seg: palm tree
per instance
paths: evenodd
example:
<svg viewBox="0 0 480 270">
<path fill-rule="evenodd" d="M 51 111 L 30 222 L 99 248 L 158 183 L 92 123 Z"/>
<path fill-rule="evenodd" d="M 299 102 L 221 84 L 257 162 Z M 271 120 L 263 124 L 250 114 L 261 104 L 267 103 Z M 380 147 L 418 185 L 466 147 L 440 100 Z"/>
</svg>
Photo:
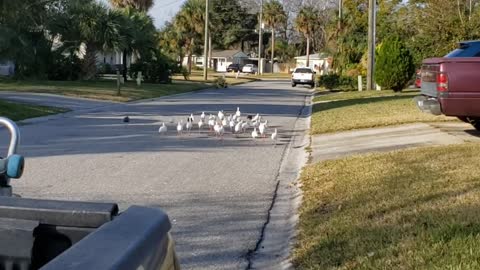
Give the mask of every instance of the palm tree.
<svg viewBox="0 0 480 270">
<path fill-rule="evenodd" d="M 173 58 L 183 60 L 185 53 L 185 48 L 184 50 L 186 38 L 178 31 L 172 23 L 167 23 L 162 29 L 159 34 L 160 36 L 159 41 L 160 47 L 163 53 L 169 55 Z M 181 63 L 180 64 L 181 67 Z"/>
<path fill-rule="evenodd" d="M 128 7 L 121 10 L 121 11 L 125 18 L 125 22 L 122 26 L 121 32 L 124 39 L 124 44 L 122 58 L 123 56 L 123 76 L 125 81 L 127 81 L 127 56 L 131 56 L 135 59 L 141 59 L 149 56 L 154 49 L 157 43 L 156 36 L 156 30 L 151 17 L 144 12 L 140 12 L 134 9 Z"/>
<path fill-rule="evenodd" d="M 287 20 L 287 16 L 285 11 L 281 3 L 277 0 L 272 0 L 264 4 L 264 18 L 265 24 L 271 28 L 272 34 L 272 51 L 271 56 L 272 74 L 273 72 L 274 57 L 275 43 L 275 30 L 282 25 L 284 25 Z"/>
<path fill-rule="evenodd" d="M 318 12 L 314 7 L 304 6 L 299 12 L 296 18 L 295 22 L 295 26 L 298 31 L 304 34 L 307 42 L 306 54 L 307 56 L 307 61 L 306 63 L 307 67 L 311 64 L 309 63 L 310 57 L 310 41 L 313 34 L 315 30 L 315 26 L 317 25 L 318 21 Z"/>
<path fill-rule="evenodd" d="M 83 79 L 90 80 L 96 75 L 96 55 L 98 50 L 111 51 L 125 47 L 125 37 L 121 34 L 121 30 L 125 22 L 125 18 L 123 14 L 115 10 L 110 10 L 102 4 L 95 2 L 85 4 L 81 1 L 74 1 L 71 12 L 73 21 L 72 25 L 77 29 L 71 29 L 69 30 L 80 34 L 77 38 L 79 42 L 85 45 L 85 54 L 82 63 Z"/>
<path fill-rule="evenodd" d="M 153 6 L 153 0 L 109 0 L 112 6 L 116 8 L 132 8 L 139 11 L 146 12 L 150 10 Z"/>
<path fill-rule="evenodd" d="M 186 50 L 188 54 L 188 67 L 189 73 L 191 73 L 192 65 L 192 56 L 195 45 L 195 40 L 202 35 L 204 28 L 204 24 L 205 20 L 204 15 L 205 5 L 205 1 L 201 0 L 189 0 L 182 5 L 181 9 L 177 15 L 174 20 L 174 25 L 178 30 L 180 34 L 185 37 L 185 42 Z"/>
</svg>

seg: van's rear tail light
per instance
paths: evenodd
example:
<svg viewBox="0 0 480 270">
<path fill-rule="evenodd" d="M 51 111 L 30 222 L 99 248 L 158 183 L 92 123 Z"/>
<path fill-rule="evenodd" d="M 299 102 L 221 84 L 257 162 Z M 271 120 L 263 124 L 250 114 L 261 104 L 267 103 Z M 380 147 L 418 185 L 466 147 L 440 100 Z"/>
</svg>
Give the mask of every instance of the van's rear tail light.
<svg viewBox="0 0 480 270">
<path fill-rule="evenodd" d="M 441 92 L 445 92 L 448 91 L 448 77 L 446 73 L 443 73 L 441 72 L 437 74 L 437 91 Z"/>
</svg>

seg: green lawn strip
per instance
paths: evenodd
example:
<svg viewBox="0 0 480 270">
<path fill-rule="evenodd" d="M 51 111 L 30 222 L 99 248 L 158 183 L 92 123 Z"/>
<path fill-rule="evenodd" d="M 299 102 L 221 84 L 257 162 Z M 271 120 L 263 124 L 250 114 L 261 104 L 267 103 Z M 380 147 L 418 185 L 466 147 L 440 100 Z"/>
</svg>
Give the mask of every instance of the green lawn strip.
<svg viewBox="0 0 480 270">
<path fill-rule="evenodd" d="M 417 90 L 408 89 L 401 92 L 395 92 L 391 90 L 373 91 L 324 91 L 326 90 L 317 91 L 313 102 L 335 101 L 340 100 L 345 100 L 363 98 L 382 97 L 389 96 L 393 96 L 418 95 L 421 93 Z"/>
<path fill-rule="evenodd" d="M 371 93 L 367 92 L 350 92 L 339 94 L 335 94 L 322 96 L 319 103 L 314 104 L 313 109 L 311 134 L 317 134 L 344 131 L 356 129 L 377 127 L 403 124 L 419 122 L 434 122 L 451 121 L 456 120 L 456 118 L 441 116 L 436 116 L 421 112 L 416 106 L 412 98 L 419 94 L 415 91 L 409 91 L 397 94 L 392 92 L 380 93 Z"/>
<path fill-rule="evenodd" d="M 303 203 L 301 207 L 298 240 L 293 259 L 297 269 L 480 269 L 480 253 L 476 251 L 480 241 L 480 167 L 478 163 L 479 144 L 471 144 L 434 147 L 352 157 L 333 161 L 327 161 L 307 166 L 302 175 Z"/>
<path fill-rule="evenodd" d="M 4 101 L 0 100 L 0 116 L 9 118 L 15 121 L 23 120 L 25 119 L 39 117 L 48 115 L 60 113 L 68 111 L 69 110 L 64 109 L 42 106 L 32 105 L 9 102 Z"/>
<path fill-rule="evenodd" d="M 121 102 L 159 97 L 169 95 L 183 93 L 211 87 L 208 84 L 198 83 L 175 82 L 171 84 L 150 84 L 146 83 L 139 87 L 133 82 L 128 82 L 122 86 L 120 96 L 117 95 L 117 91 L 116 82 L 107 80 L 91 81 L 17 81 L 5 80 L 0 80 L 0 91 L 32 92 L 37 93 L 47 93 L 89 98 L 104 100 L 120 101 Z"/>
</svg>

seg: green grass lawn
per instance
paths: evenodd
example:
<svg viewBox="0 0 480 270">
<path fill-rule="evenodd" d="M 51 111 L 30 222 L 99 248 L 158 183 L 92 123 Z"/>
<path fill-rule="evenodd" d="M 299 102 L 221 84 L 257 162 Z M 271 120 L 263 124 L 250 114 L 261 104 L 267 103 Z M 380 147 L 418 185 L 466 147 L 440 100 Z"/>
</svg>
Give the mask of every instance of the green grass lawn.
<svg viewBox="0 0 480 270">
<path fill-rule="evenodd" d="M 421 122 L 428 122 L 451 121 L 455 120 L 456 118 L 441 116 L 436 116 L 421 112 L 417 107 L 413 99 L 420 92 L 411 90 L 400 93 L 395 93 L 392 91 L 374 91 L 352 92 L 338 92 L 331 94 L 318 93 L 314 100 L 316 103 L 313 107 L 311 134 L 317 134 L 344 131 L 356 129 L 377 127 L 410 123 Z"/>
<path fill-rule="evenodd" d="M 133 82 L 127 82 L 122 88 L 120 97 L 117 94 L 116 82 L 107 80 L 95 81 L 16 81 L 5 79 L 0 79 L 0 91 L 34 92 L 37 93 L 47 93 L 81 97 L 105 100 L 109 100 L 122 102 L 135 100 L 152 98 L 175 94 L 188 92 L 211 87 L 207 84 L 201 83 L 175 82 L 171 84 L 143 84 L 140 88 Z"/>
<path fill-rule="evenodd" d="M 15 121 L 23 120 L 25 119 L 43 116 L 64 112 L 68 111 L 64 109 L 41 106 L 30 105 L 8 102 L 0 100 L 0 116 L 9 118 Z"/>
<path fill-rule="evenodd" d="M 298 269 L 463 269 L 480 269 L 480 253 L 478 249 L 480 242 L 480 169 L 478 156 L 480 144 L 469 144 L 426 148 L 352 157 L 310 165 L 303 171 L 302 180 L 304 193 L 303 202 L 300 212 L 299 237 L 293 260 Z"/>
</svg>

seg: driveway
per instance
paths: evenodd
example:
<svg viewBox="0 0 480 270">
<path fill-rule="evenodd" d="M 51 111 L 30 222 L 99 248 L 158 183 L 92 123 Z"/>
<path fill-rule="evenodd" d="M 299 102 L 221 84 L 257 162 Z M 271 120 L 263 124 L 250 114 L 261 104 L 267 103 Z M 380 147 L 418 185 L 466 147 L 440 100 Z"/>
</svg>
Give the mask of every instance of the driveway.
<svg viewBox="0 0 480 270">
<path fill-rule="evenodd" d="M 82 111 L 36 123 L 21 126 L 22 140 L 20 152 L 28 158 L 24 178 L 13 183 L 14 191 L 23 197 L 118 202 L 123 210 L 132 204 L 162 207 L 168 213 L 173 223 L 173 229 L 182 268 L 187 269 L 245 269 L 252 265 L 252 252 L 257 250 L 268 229 L 272 204 L 278 190 L 277 184 L 282 177 L 282 168 L 293 168 L 285 165 L 288 160 L 296 160 L 298 169 L 303 165 L 300 157 L 304 151 L 301 144 L 291 145 L 295 139 L 304 135 L 308 114 L 304 103 L 309 100 L 309 91 L 305 88 L 291 88 L 288 82 L 272 81 L 251 83 L 222 90 L 208 90 L 144 102 L 104 107 L 102 103 L 97 109 Z M 275 147 L 269 139 L 252 141 L 248 133 L 237 137 L 226 132 L 224 140 L 216 139 L 205 129 L 200 132 L 196 129 L 189 135 L 177 136 L 175 130 L 176 122 L 193 112 L 197 117 L 202 111 L 215 113 L 223 109 L 227 114 L 236 110 L 238 105 L 244 115 L 259 113 L 269 120 L 270 131 L 277 127 L 280 139 Z M 167 122 L 169 130 L 167 136 L 160 136 L 157 132 L 160 122 Z M 295 193 L 296 189 L 282 189 L 283 199 Z M 1 146 L 6 145 L 6 131 L 0 131 Z M 125 125 L 121 119 L 128 114 L 132 121 Z M 302 151 L 289 151 L 293 146 L 298 147 Z M 296 177 L 295 173 L 289 172 L 291 177 Z M 282 244 L 289 241 L 281 239 Z"/>
</svg>

